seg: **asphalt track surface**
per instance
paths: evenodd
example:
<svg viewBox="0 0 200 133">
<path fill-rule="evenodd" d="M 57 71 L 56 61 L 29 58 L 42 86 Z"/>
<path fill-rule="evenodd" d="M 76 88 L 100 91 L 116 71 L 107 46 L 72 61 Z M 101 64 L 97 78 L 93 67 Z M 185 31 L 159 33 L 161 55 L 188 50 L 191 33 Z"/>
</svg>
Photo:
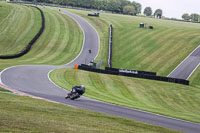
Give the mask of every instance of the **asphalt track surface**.
<svg viewBox="0 0 200 133">
<path fill-rule="evenodd" d="M 200 64 L 200 46 L 198 46 L 191 54 L 176 67 L 168 76 L 169 77 L 181 79 L 188 79 Z"/>
<path fill-rule="evenodd" d="M 110 104 L 95 100 L 84 97 L 78 99 L 73 101 L 64 99 L 65 95 L 66 95 L 67 91 L 57 86 L 48 79 L 49 72 L 55 69 L 66 67 L 72 67 L 74 64 L 89 63 L 90 60 L 95 58 L 98 54 L 99 46 L 100 41 L 97 33 L 93 27 L 86 21 L 82 18 L 78 16 L 64 11 L 60 11 L 63 13 L 73 18 L 81 26 L 84 33 L 84 44 L 82 50 L 77 58 L 68 64 L 61 66 L 36 65 L 15 66 L 6 69 L 1 72 L 1 84 L 6 88 L 23 95 L 27 95 L 33 97 L 41 98 L 48 101 L 51 101 L 73 106 L 76 107 L 90 110 L 103 113 L 114 115 L 120 117 L 136 120 L 142 122 L 169 128 L 186 132 L 195 133 L 199 133 L 200 129 L 200 124 L 185 121 L 154 114 L 138 110 Z M 88 51 L 90 48 L 92 51 L 91 55 Z"/>
</svg>

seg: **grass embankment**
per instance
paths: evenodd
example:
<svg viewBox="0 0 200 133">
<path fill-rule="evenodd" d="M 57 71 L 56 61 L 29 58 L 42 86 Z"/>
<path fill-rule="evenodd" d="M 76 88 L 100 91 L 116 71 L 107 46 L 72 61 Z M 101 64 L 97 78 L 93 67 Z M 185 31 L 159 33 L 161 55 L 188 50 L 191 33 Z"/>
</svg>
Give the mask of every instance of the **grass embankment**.
<svg viewBox="0 0 200 133">
<path fill-rule="evenodd" d="M 9 92 L 9 91 L 2 88 L 0 88 L 0 93 L 1 91 L 4 92 Z"/>
<path fill-rule="evenodd" d="M 117 22 L 119 21 L 122 26 L 123 24 L 125 28 L 121 27 L 117 28 L 113 38 L 117 38 L 114 41 L 113 65 L 117 67 L 133 68 L 137 70 L 153 71 L 158 73 L 158 75 L 166 76 L 181 62 L 199 45 L 200 39 L 199 24 L 193 24 L 181 22 L 170 21 L 153 19 L 149 18 L 140 18 L 136 19 L 136 17 L 130 17 L 124 22 L 120 22 L 116 16 L 113 16 L 113 20 Z M 144 22 L 154 26 L 154 30 L 141 29 L 137 27 L 140 22 Z"/>
<path fill-rule="evenodd" d="M 3 94 L 0 93 L 0 132 L 31 132 L 29 131 L 38 132 L 150 132 L 172 132 L 174 131 L 158 127 L 140 123 L 133 121 L 110 116 L 102 114 L 69 107 L 63 105 L 45 102 L 43 101 L 13 95 Z M 71 19 L 66 16 L 51 10 L 41 8 L 44 12 L 45 17 L 46 21 L 46 27 L 44 32 L 28 54 L 20 58 L 11 60 L 0 60 L 0 71 L 6 67 L 15 65 L 30 64 L 64 64 L 68 62 L 76 56 L 79 52 L 81 48 L 83 35 L 77 24 Z M 6 3 L 6 6 L 13 8 L 23 8 L 18 5 L 12 4 L 12 6 Z M 1 47 L 4 49 L 8 51 L 9 47 Z M 30 8 L 23 6 L 24 11 Z M 14 43 L 9 43 L 10 47 L 16 47 L 11 45 Z M 9 36 L 10 42 L 14 41 Z M 33 17 L 31 15 L 31 20 Z M 39 12 L 36 13 L 39 15 Z M 18 36 L 16 33 L 16 37 Z"/>
<path fill-rule="evenodd" d="M 189 79 L 189 81 L 192 81 L 190 82 L 191 86 L 193 86 L 200 89 L 200 67 L 198 67 Z"/>
<path fill-rule="evenodd" d="M 18 53 L 28 45 L 28 44 L 32 39 L 38 32 L 41 26 L 41 16 L 38 10 L 33 7 L 23 6 L 10 4 L 2 3 L 1 1 L 0 6 L 1 4 L 0 11 L 1 9 L 0 18 L 0 26 L 1 24 L 0 31 L 0 43 L 1 41 L 0 50 L 0 55 L 5 55 Z"/>
<path fill-rule="evenodd" d="M 101 60 L 103 61 L 102 67 L 103 67 L 107 66 L 108 50 L 108 41 L 109 31 L 109 27 L 110 23 L 105 20 L 105 21 L 100 18 L 94 17 L 88 17 L 87 14 L 92 12 L 90 12 L 81 10 L 75 10 L 63 8 L 58 8 L 64 10 L 69 11 L 78 15 L 84 18 L 85 19 L 95 28 L 99 35 L 100 39 L 100 49 L 98 57 L 96 59 L 97 62 Z M 58 9 L 57 6 L 56 9 Z"/>
<path fill-rule="evenodd" d="M 113 67 L 134 69 L 136 70 L 153 71 L 162 76 L 166 76 L 179 64 L 199 45 L 200 39 L 199 24 L 180 22 L 174 21 L 162 20 L 150 18 L 129 16 L 113 14 L 105 13 L 100 13 L 100 18 L 92 17 L 88 17 L 87 14 L 92 12 L 67 9 L 63 9 L 77 14 L 83 17 L 89 21 L 97 30 L 100 36 L 101 40 L 101 48 L 100 53 L 97 59 L 103 59 L 105 67 L 107 62 L 106 57 L 107 59 L 108 33 L 109 24 L 113 24 L 114 29 L 113 36 Z M 200 68 L 198 68 L 193 74 L 191 78 L 189 78 L 191 86 L 195 87 L 200 88 Z M 154 26 L 154 30 L 140 29 L 139 26 L 141 22 Z"/>
<path fill-rule="evenodd" d="M 113 37 L 113 67 L 121 68 L 125 68 L 139 70 L 152 71 L 157 73 L 162 76 L 166 76 L 186 57 L 199 45 L 200 39 L 200 29 L 199 24 L 180 22 L 174 21 L 162 20 L 151 18 L 130 16 L 114 14 L 104 13 L 100 13 L 100 17 L 88 17 L 87 14 L 92 12 L 67 9 L 63 9 L 77 14 L 83 17 L 89 21 L 97 30 L 100 36 L 101 40 L 101 50 L 98 59 L 103 59 L 105 64 L 107 61 L 103 58 L 107 58 L 108 34 L 108 29 L 110 24 L 112 24 L 114 28 Z M 143 29 L 139 28 L 139 24 L 142 22 L 152 26 L 155 28 L 153 30 Z"/>
<path fill-rule="evenodd" d="M 76 22 L 67 16 L 55 11 L 45 8 L 40 7 L 44 13 L 45 19 L 45 23 L 46 27 L 43 33 L 33 46 L 30 52 L 22 57 L 15 59 L 4 60 L 0 60 L 0 70 L 14 65 L 35 64 L 40 64 L 59 65 L 68 63 L 78 55 L 81 49 L 83 41 L 83 34 L 81 30 Z M 1 11 L 9 12 L 7 16 L 9 17 L 2 16 L 1 19 L 2 21 L 4 19 L 10 23 L 10 21 L 14 23 L 15 27 L 18 27 L 17 25 L 21 25 L 22 29 L 26 29 L 27 34 L 30 32 L 34 36 L 33 32 L 38 30 L 41 25 L 41 20 L 40 13 L 37 9 L 22 5 L 2 3 L 1 1 Z M 5 38 L 8 38 L 7 42 L 3 40 L 0 41 L 6 45 L 1 45 L 0 51 L 8 51 L 12 48 L 16 48 L 18 44 L 14 44 L 18 41 L 14 38 L 19 38 L 23 40 L 28 42 L 33 38 L 29 37 L 30 40 L 25 37 L 27 36 L 21 36 L 20 32 L 15 34 L 11 34 L 15 37 L 9 36 Z M 24 11 L 22 13 L 23 19 L 20 15 L 21 11 L 19 14 L 17 12 L 18 8 Z M 4 34 L 6 32 L 0 27 L 0 34 Z M 19 21 L 13 20 L 18 14 L 19 16 Z M 21 24 L 21 20 L 26 23 L 30 22 L 32 25 L 25 24 Z M 9 11 L 5 10 L 8 8 L 2 8 L 5 6 L 11 8 Z M 10 18 L 9 16 L 13 16 L 14 18 Z M 15 28 L 12 24 L 11 27 Z M 36 24 L 36 27 L 32 26 Z M 24 45 L 28 45 L 25 42 Z M 11 15 L 15 13 L 16 15 Z M 27 35 L 24 32 L 23 34 Z M 6 54 L 9 52 L 5 52 Z"/>
<path fill-rule="evenodd" d="M 192 87 L 170 83 L 159 82 L 155 81 L 124 77 L 122 76 L 116 76 L 110 75 L 100 74 L 84 71 L 72 69 L 60 69 L 53 71 L 50 75 L 51 79 L 60 86 L 66 89 L 71 87 L 71 86 L 84 84 L 86 87 L 86 91 L 85 96 L 103 101 L 110 103 L 116 104 L 133 108 L 144 110 L 155 113 L 164 115 L 178 118 L 186 120 L 200 123 L 200 89 Z"/>
<path fill-rule="evenodd" d="M 69 107 L 61 104 L 52 103 L 34 99 L 30 99 L 30 98 L 12 95 L 12 97 L 8 94 L 0 94 L 0 117 L 1 115 L 0 124 L 0 132 L 77 132 L 90 133 L 99 132 L 97 133 L 104 132 L 113 133 L 113 132 L 117 133 L 146 132 L 156 133 L 163 132 L 161 133 L 176 132 L 172 130 L 146 124 L 141 123 L 134 121 L 116 117 L 94 112 L 76 108 Z"/>
</svg>

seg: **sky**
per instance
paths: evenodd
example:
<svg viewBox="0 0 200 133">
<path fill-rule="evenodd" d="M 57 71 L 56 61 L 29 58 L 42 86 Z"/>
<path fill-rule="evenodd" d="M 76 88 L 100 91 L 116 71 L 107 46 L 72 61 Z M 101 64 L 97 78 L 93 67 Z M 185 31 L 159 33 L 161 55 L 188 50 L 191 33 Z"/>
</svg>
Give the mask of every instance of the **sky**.
<svg viewBox="0 0 200 133">
<path fill-rule="evenodd" d="M 129 1 L 134 1 L 140 3 L 142 6 L 142 14 L 143 12 L 145 7 L 150 6 L 152 8 L 153 12 L 153 14 L 155 10 L 159 8 L 163 10 L 163 16 L 173 18 L 181 18 L 184 13 L 190 13 L 188 14 L 195 13 L 200 14 L 200 0 L 131 0 Z"/>
</svg>

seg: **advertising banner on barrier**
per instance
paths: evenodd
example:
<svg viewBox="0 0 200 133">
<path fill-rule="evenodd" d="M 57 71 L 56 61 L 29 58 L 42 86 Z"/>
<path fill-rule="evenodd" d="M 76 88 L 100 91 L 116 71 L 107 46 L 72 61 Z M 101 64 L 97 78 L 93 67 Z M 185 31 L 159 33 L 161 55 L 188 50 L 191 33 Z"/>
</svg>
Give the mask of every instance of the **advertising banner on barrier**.
<svg viewBox="0 0 200 133">
<path fill-rule="evenodd" d="M 138 71 L 134 70 L 121 69 L 119 69 L 119 72 L 122 73 L 127 73 L 138 74 Z"/>
<path fill-rule="evenodd" d="M 122 73 L 127 73 L 138 74 L 147 75 L 151 75 L 156 76 L 156 72 L 152 72 L 142 71 L 134 70 L 130 70 L 122 68 L 118 69 L 119 68 L 112 68 L 106 67 L 105 70 L 117 72 Z"/>
</svg>

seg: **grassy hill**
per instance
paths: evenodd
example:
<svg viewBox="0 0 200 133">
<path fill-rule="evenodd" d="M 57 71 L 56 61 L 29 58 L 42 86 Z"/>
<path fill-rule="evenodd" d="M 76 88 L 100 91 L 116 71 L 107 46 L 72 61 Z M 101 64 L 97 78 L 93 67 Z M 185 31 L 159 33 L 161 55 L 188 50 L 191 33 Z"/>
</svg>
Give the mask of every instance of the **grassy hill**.
<svg viewBox="0 0 200 133">
<path fill-rule="evenodd" d="M 46 26 L 44 32 L 36 42 L 29 53 L 19 58 L 6 60 L 0 59 L 0 70 L 3 70 L 5 68 L 16 65 L 33 64 L 42 64 L 59 65 L 68 63 L 78 55 L 81 49 L 83 41 L 83 34 L 81 30 L 76 22 L 70 18 L 56 11 L 49 9 L 40 7 L 44 13 Z M 9 4 L 2 2 L 0 4 L 1 12 L 5 12 L 9 15 L 1 15 L 0 20 L 4 21 L 15 22 L 15 25 L 10 26 L 5 24 L 4 26 L 8 28 L 13 28 L 18 27 L 18 25 L 22 27 L 22 31 L 15 30 L 17 32 L 13 35 L 13 30 L 6 30 L 0 27 L 0 34 L 9 33 L 7 37 L 7 41 L 4 41 L 3 36 L 0 36 L 1 43 L 0 50 L 3 54 L 11 53 L 15 53 L 18 46 L 21 48 L 27 45 L 30 40 L 32 39 L 39 29 L 41 25 L 41 19 L 39 11 L 37 9 L 22 5 L 14 4 Z M 23 45 L 15 39 L 16 38 L 21 38 L 21 42 L 23 42 Z M 19 15 L 19 22 L 12 17 L 17 17 L 15 16 Z M 23 10 L 18 14 L 17 10 Z M 29 36 L 27 39 L 25 35 Z M 29 34 L 34 35 L 31 37 Z M 13 14 L 15 11 L 16 15 Z M 21 25 L 21 21 L 23 22 Z"/>
<path fill-rule="evenodd" d="M 3 93 L 4 89 L 0 88 L 0 132 L 77 132 L 123 132 L 149 132 L 149 129 L 152 133 L 161 132 L 175 132 L 175 131 L 155 126 L 145 124 L 134 121 L 107 115 L 84 110 L 65 106 L 66 105 L 52 103 L 20 96 Z M 46 27 L 42 35 L 32 48 L 30 52 L 26 55 L 17 59 L 4 60 L 0 60 L 0 71 L 7 67 L 15 65 L 32 64 L 52 64 L 57 65 L 66 63 L 73 59 L 79 52 L 82 46 L 83 36 L 82 32 L 76 23 L 68 17 L 50 9 L 42 8 L 46 21 Z M 39 14 L 36 9 L 26 6 L 0 2 L 0 21 L 1 25 L 0 30 L 0 34 L 7 34 L 7 38 L 3 38 L 6 36 L 0 36 L 1 42 L 0 50 L 3 54 L 14 53 L 23 48 L 36 32 L 39 29 L 41 20 Z M 20 42 L 16 41 L 16 38 L 21 38 Z M 14 30 L 19 25 L 20 29 Z M 6 25 L 7 21 L 10 25 Z"/>
<path fill-rule="evenodd" d="M 199 122 L 199 89 L 191 87 L 152 81 L 109 76 L 68 69 L 62 69 L 52 73 L 52 78 L 60 85 L 66 88 L 76 84 L 85 84 L 87 88 L 86 96 L 94 98 L 112 103 L 141 109 L 159 113 L 172 116 L 192 121 Z M 38 100 L 0 93 L 0 114 L 1 118 L 0 122 L 1 132 L 13 132 L 28 131 L 32 130 L 36 132 L 42 131 L 47 132 L 61 132 L 65 131 L 74 132 L 95 132 L 99 131 L 104 132 L 121 132 L 123 128 L 123 132 L 173 132 L 162 128 L 148 125 L 128 120 L 92 112 L 68 107 L 58 104 L 48 103 Z M 167 49 L 174 45 L 170 40 L 162 49 L 158 42 L 151 47 L 148 41 L 141 45 L 139 43 L 131 44 L 143 34 L 147 34 L 146 38 L 142 38 L 136 42 L 142 42 L 154 35 L 159 36 L 161 41 L 166 32 L 165 29 L 169 28 L 167 31 L 171 34 L 176 31 L 166 25 L 162 30 L 162 20 L 156 20 L 158 28 L 152 31 L 141 29 L 137 29 L 140 22 L 147 19 L 120 15 L 106 14 L 101 14 L 100 18 L 87 17 L 88 12 L 73 10 L 69 10 L 82 16 L 92 23 L 99 33 L 101 40 L 101 49 L 98 59 L 102 59 L 106 64 L 107 53 L 108 31 L 109 24 L 113 23 L 114 29 L 114 44 L 119 44 L 114 46 L 114 55 L 118 54 L 120 49 L 119 61 L 114 59 L 114 67 L 124 67 L 141 70 L 145 69 L 159 72 L 160 75 L 165 75 L 172 69 L 191 51 L 198 45 L 195 42 L 199 40 L 197 32 L 198 28 L 194 29 L 195 25 L 185 25 L 187 32 L 185 35 L 192 34 L 190 37 L 194 41 L 188 41 L 190 45 L 183 42 L 186 47 L 183 55 L 179 53 L 175 59 L 165 60 L 163 63 L 164 68 L 157 71 L 156 67 L 148 68 L 148 66 L 139 65 L 142 59 L 146 60 L 152 64 L 156 63 L 154 56 L 150 56 L 149 60 L 142 58 L 136 57 L 141 51 L 145 51 L 149 54 L 153 53 L 160 57 L 171 54 L 171 50 Z M 26 55 L 17 59 L 9 60 L 0 60 L 0 70 L 13 65 L 34 64 L 47 64 L 58 65 L 67 63 L 77 55 L 81 49 L 83 38 L 82 32 L 76 23 L 70 18 L 55 11 L 45 8 L 41 8 L 44 13 L 47 27 L 42 35 L 33 47 L 31 51 Z M 0 19 L 1 24 L 7 17 L 15 8 L 23 8 L 24 11 L 29 10 L 33 13 L 39 14 L 36 9 L 25 6 L 22 7 L 15 4 L 7 4 L 0 2 L 0 10 L 6 12 L 1 14 Z M 178 31 L 180 31 L 169 36 L 183 39 L 184 35 L 177 36 L 184 29 L 182 24 L 169 21 L 174 27 L 182 25 Z M 11 42 L 16 42 L 13 37 L 9 37 L 9 48 L 4 45 L 0 50 L 7 51 L 16 52 L 15 49 L 10 50 L 10 46 L 14 48 L 16 44 Z M 123 48 L 130 45 L 130 49 L 135 48 L 134 44 L 139 46 L 137 53 L 132 52 L 128 56 Z M 134 58 L 139 61 L 136 68 L 134 62 L 127 63 L 127 57 L 124 61 L 123 56 Z M 131 38 L 130 35 L 138 33 L 140 30 L 141 34 Z M 180 42 L 176 49 L 181 51 L 182 45 Z M 198 73 L 194 78 L 195 83 L 198 83 Z M 31 18 L 31 23 L 38 23 L 42 20 L 34 21 Z M 165 47 L 167 54 L 164 51 L 158 54 L 156 49 L 165 51 Z M 24 29 L 30 29 L 30 25 L 24 25 Z M 130 28 L 122 30 L 123 26 L 130 26 Z M 25 15 L 23 19 L 28 19 L 29 15 Z M 127 17 L 127 22 L 121 21 Z M 176 64 L 167 64 L 170 61 Z M 158 34 L 163 30 L 162 36 Z M 1 28 L 0 33 L 4 33 L 2 29 Z M 20 36 L 19 32 L 16 36 Z M 169 37 L 165 39 L 167 42 Z M 170 65 L 169 69 L 166 65 Z M 149 49 L 145 50 L 146 46 Z M 77 127 L 82 130 L 77 130 Z M 123 41 L 123 47 L 121 41 Z M 193 33 L 195 33 L 196 38 Z M 143 55 L 142 57 L 147 57 Z M 73 78 L 68 78 L 70 76 Z M 75 119 L 78 121 L 73 121 Z"/>
<path fill-rule="evenodd" d="M 113 67 L 120 68 L 126 68 L 131 69 L 157 72 L 157 74 L 162 76 L 166 76 L 192 52 L 200 43 L 200 23 L 190 23 L 173 21 L 156 19 L 152 18 L 130 16 L 124 15 L 104 13 L 100 13 L 100 18 L 92 17 L 88 17 L 87 15 L 91 11 L 84 11 L 69 9 L 63 9 L 77 14 L 88 20 L 97 30 L 100 36 L 101 40 L 101 46 L 100 53 L 97 60 L 103 60 L 104 64 L 102 65 L 106 66 L 107 62 L 108 48 L 108 39 L 109 25 L 112 24 L 114 28 L 113 37 Z M 200 88 L 200 68 L 195 71 L 195 72 L 189 80 L 191 81 L 191 86 L 194 86 Z M 145 29 L 140 29 L 138 25 L 142 22 L 152 26 L 155 28 L 153 30 Z"/>
<path fill-rule="evenodd" d="M 1 41 L 0 50 L 0 55 L 14 54 L 20 52 L 23 48 L 27 47 L 26 46 L 38 32 L 41 26 L 41 17 L 40 12 L 36 9 L 32 7 L 28 6 L 24 6 L 9 4 L 1 3 L 0 11 L 0 26 L 1 24 L 0 31 L 0 43 Z"/>
<path fill-rule="evenodd" d="M 200 89 L 193 87 L 171 83 L 167 83 L 158 81 L 147 80 L 127 77 L 110 75 L 102 74 L 72 69 L 68 69 L 64 68 L 65 69 L 60 69 L 53 71 L 50 75 L 51 79 L 56 83 L 63 88 L 68 89 L 75 85 L 80 85 L 84 84 L 86 87 L 86 92 L 84 96 L 115 104 L 143 110 L 150 112 L 154 112 L 155 113 L 178 118 L 186 120 L 200 123 L 200 111 L 199 113 L 200 105 Z"/>
<path fill-rule="evenodd" d="M 189 79 L 191 82 L 190 81 L 191 86 L 193 86 L 200 89 L 200 67 L 198 67 Z"/>
<path fill-rule="evenodd" d="M 146 132 L 157 133 L 161 132 L 166 133 L 172 132 L 177 132 L 172 130 L 156 126 L 145 124 L 131 120 L 116 117 L 108 115 L 85 110 L 77 108 L 70 107 L 60 104 L 47 102 L 30 98 L 7 94 L 0 93 L 0 132 L 61 132 L 92 133 L 96 132 L 101 133 L 114 133 L 112 132 L 119 133 L 123 132 L 125 133 Z"/>
<path fill-rule="evenodd" d="M 129 120 L 107 115 L 84 110 L 65 106 L 66 105 L 52 103 L 9 94 L 0 93 L 0 132 L 73 132 L 143 132 L 148 132 L 149 130 L 154 133 L 159 132 L 174 132 L 174 131 L 160 127 L 145 124 Z M 79 52 L 81 48 L 83 35 L 82 32 L 76 23 L 68 17 L 50 9 L 42 8 L 46 21 L 46 27 L 44 32 L 28 54 L 17 59 L 7 60 L 0 60 L 0 68 L 1 70 L 9 66 L 27 64 L 65 64 L 74 58 Z M 28 25 L 21 24 L 21 21 L 28 22 L 32 22 L 35 27 L 34 23 L 38 23 L 38 27 L 40 27 L 40 16 L 36 9 L 21 5 L 1 3 L 0 2 L 1 20 L 13 20 L 4 14 L 9 14 L 13 17 L 16 17 L 12 13 L 23 9 L 23 12 L 19 12 L 18 16 L 21 20 L 15 22 L 15 26 L 18 25 L 22 26 L 22 29 L 29 29 L 29 32 L 34 35 L 33 31 L 38 29 Z M 16 47 L 20 44 L 19 50 L 27 44 L 25 42 L 22 46 L 20 42 L 17 45 L 15 38 L 23 38 L 24 42 L 29 41 L 30 37 L 25 38 L 19 33 L 23 31 L 18 31 L 14 34 L 9 31 L 6 32 L 9 34 L 7 43 L 10 45 L 3 45 L 0 50 L 7 54 L 10 49 L 10 53 L 16 52 Z M 29 9 L 31 13 L 35 12 L 38 16 L 37 19 L 29 14 Z M 6 33 L 1 28 L 0 33 Z M 1 87 L 0 91 L 5 91 Z M 6 7 L 3 10 L 2 7 Z M 22 14 L 23 18 L 20 18 Z M 15 37 L 11 36 L 15 35 Z"/>
<path fill-rule="evenodd" d="M 129 16 L 105 13 L 100 13 L 100 18 L 92 17 L 88 17 L 87 14 L 92 12 L 67 9 L 63 9 L 77 14 L 88 20 L 97 30 L 101 38 L 101 52 L 97 59 L 103 59 L 107 56 L 108 32 L 109 24 L 113 24 L 114 29 L 113 44 L 113 67 L 125 68 L 158 72 L 159 75 L 167 76 L 187 55 L 197 47 L 200 41 L 199 24 L 162 20 L 149 18 Z M 107 102 L 144 110 L 160 114 L 200 123 L 199 105 L 200 89 L 199 75 L 200 69 L 198 69 L 191 78 L 191 86 L 176 85 L 176 84 L 145 80 L 140 79 L 90 73 L 82 71 L 67 69 L 61 69 L 55 71 L 50 74 L 51 78 L 60 86 L 66 89 L 74 85 L 84 84 L 86 86 L 87 90 L 85 95 L 89 97 Z M 155 27 L 153 30 L 145 29 L 140 29 L 138 25 L 142 22 L 147 23 Z"/>
<path fill-rule="evenodd" d="M 104 34 L 109 31 L 108 30 L 110 24 L 113 24 L 114 30 L 114 40 L 113 44 L 114 48 L 113 59 L 114 67 L 124 67 L 132 69 L 154 71 L 158 72 L 158 74 L 166 76 L 170 71 L 169 68 L 173 69 L 177 65 L 196 47 L 198 46 L 200 41 L 199 24 L 171 21 L 140 17 L 129 16 L 105 13 L 100 13 L 100 18 L 88 17 L 87 14 L 92 12 L 85 11 L 71 10 L 67 10 L 80 15 L 90 21 L 96 28 L 100 34 L 102 38 L 104 45 L 107 45 L 107 40 L 104 42 L 105 38 L 108 38 L 108 34 Z M 140 29 L 138 25 L 142 22 L 154 26 L 154 30 Z M 160 64 L 163 66 L 156 67 L 152 67 Z M 105 51 L 108 49 L 101 49 Z M 165 70 L 169 71 L 168 73 Z"/>
</svg>

